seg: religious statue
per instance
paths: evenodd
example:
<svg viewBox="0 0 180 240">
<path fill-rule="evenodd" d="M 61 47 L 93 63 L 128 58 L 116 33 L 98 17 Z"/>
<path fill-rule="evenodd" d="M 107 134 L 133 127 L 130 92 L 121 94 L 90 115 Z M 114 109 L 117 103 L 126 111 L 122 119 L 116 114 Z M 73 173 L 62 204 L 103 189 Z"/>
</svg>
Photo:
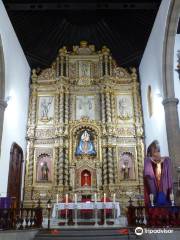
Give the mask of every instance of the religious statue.
<svg viewBox="0 0 180 240">
<path fill-rule="evenodd" d="M 145 205 L 147 206 L 160 205 L 158 206 L 164 205 L 168 205 L 170 202 L 170 196 L 172 193 L 172 182 L 171 165 L 171 161 L 169 157 L 162 157 L 160 153 L 159 141 L 155 140 L 149 146 L 147 150 L 147 157 L 145 158 L 144 167 L 144 185 L 145 201 Z"/>
<path fill-rule="evenodd" d="M 132 154 L 128 152 L 124 152 L 121 156 L 120 163 L 120 167 L 122 172 L 123 180 L 132 179 L 133 177 L 133 172 L 131 171 L 133 171 L 132 167 L 133 169 L 132 158 Z"/>
<path fill-rule="evenodd" d="M 48 177 L 49 169 L 47 163 L 48 162 L 44 162 L 41 167 L 41 180 L 45 180 L 48 181 Z"/>
<path fill-rule="evenodd" d="M 43 98 L 41 102 L 41 119 L 44 120 L 48 120 L 49 116 L 49 113 L 53 98 L 52 97 L 50 98 Z"/>
<path fill-rule="evenodd" d="M 81 135 L 80 140 L 78 146 L 76 150 L 76 155 L 84 155 L 82 154 L 94 155 L 96 154 L 96 150 L 95 152 L 93 141 L 90 139 L 90 135 L 86 129 Z"/>
</svg>

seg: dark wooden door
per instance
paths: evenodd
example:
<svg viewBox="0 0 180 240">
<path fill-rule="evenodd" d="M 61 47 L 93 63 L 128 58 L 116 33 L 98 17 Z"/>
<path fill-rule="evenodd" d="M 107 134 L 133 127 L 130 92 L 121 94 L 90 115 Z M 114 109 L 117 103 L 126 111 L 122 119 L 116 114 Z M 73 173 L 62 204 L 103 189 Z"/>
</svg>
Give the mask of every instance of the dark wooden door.
<svg viewBox="0 0 180 240">
<path fill-rule="evenodd" d="M 11 149 L 10 155 L 9 172 L 8 180 L 7 195 L 10 197 L 14 198 L 14 202 L 15 202 L 17 207 L 21 206 L 20 205 L 21 197 L 21 191 L 22 173 L 23 154 L 23 152 L 21 148 L 18 144 L 14 143 L 13 142 Z"/>
</svg>

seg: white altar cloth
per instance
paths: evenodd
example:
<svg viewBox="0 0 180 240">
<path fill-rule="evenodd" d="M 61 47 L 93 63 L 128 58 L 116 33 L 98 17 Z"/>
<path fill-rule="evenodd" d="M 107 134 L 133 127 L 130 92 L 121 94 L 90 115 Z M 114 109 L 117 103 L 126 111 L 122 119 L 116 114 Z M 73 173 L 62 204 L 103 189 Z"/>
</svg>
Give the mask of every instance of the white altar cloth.
<svg viewBox="0 0 180 240">
<path fill-rule="evenodd" d="M 120 217 L 120 209 L 119 202 L 105 202 L 107 203 L 101 202 L 80 202 L 76 203 L 58 203 L 54 204 L 52 213 L 52 217 L 54 218 L 56 217 L 56 213 L 58 210 L 71 209 L 83 210 L 84 209 L 92 209 L 92 210 L 97 208 L 98 209 L 114 209 L 115 207 L 117 214 L 116 218 Z"/>
</svg>

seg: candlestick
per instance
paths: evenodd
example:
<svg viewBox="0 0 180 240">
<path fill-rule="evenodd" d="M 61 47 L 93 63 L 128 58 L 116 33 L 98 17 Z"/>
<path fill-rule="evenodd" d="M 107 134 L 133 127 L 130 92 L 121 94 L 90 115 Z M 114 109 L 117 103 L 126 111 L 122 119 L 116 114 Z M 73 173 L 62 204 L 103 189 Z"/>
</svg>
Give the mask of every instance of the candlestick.
<svg viewBox="0 0 180 240">
<path fill-rule="evenodd" d="M 74 198 L 75 196 L 75 204 L 77 204 L 77 195 L 76 192 Z"/>
<path fill-rule="evenodd" d="M 95 204 L 97 201 L 97 194 L 96 193 L 94 194 Z"/>
<path fill-rule="evenodd" d="M 113 203 L 115 203 L 116 199 L 116 194 L 114 192 L 113 197 Z"/>
<path fill-rule="evenodd" d="M 65 200 L 67 205 L 68 203 L 68 194 L 66 194 L 66 199 Z"/>
<path fill-rule="evenodd" d="M 149 195 L 150 197 L 151 206 L 154 207 L 154 195 L 152 193 Z"/>
<path fill-rule="evenodd" d="M 173 191 L 170 195 L 171 205 L 174 206 L 174 196 Z"/>
<path fill-rule="evenodd" d="M 57 193 L 56 198 L 56 202 L 58 205 L 58 200 L 59 196 Z"/>
<path fill-rule="evenodd" d="M 106 193 L 104 193 L 104 203 L 106 203 Z"/>
</svg>

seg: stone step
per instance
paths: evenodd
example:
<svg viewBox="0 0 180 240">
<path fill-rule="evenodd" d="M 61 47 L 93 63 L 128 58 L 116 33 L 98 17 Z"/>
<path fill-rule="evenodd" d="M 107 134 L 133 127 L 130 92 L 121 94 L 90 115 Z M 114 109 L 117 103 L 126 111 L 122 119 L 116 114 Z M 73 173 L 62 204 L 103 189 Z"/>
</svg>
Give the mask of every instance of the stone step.
<svg viewBox="0 0 180 240">
<path fill-rule="evenodd" d="M 52 230 L 52 229 L 48 231 L 49 230 L 41 230 L 36 236 L 34 240 L 48 240 L 55 239 L 74 240 L 102 240 L 107 240 L 124 239 L 124 240 L 128 239 L 129 234 L 122 234 L 122 230 L 124 229 L 116 228 L 118 229 L 102 228 L 98 229 L 98 228 L 93 229 L 85 228 L 87 229 L 81 228 L 77 228 L 79 229 L 62 229 Z"/>
</svg>

